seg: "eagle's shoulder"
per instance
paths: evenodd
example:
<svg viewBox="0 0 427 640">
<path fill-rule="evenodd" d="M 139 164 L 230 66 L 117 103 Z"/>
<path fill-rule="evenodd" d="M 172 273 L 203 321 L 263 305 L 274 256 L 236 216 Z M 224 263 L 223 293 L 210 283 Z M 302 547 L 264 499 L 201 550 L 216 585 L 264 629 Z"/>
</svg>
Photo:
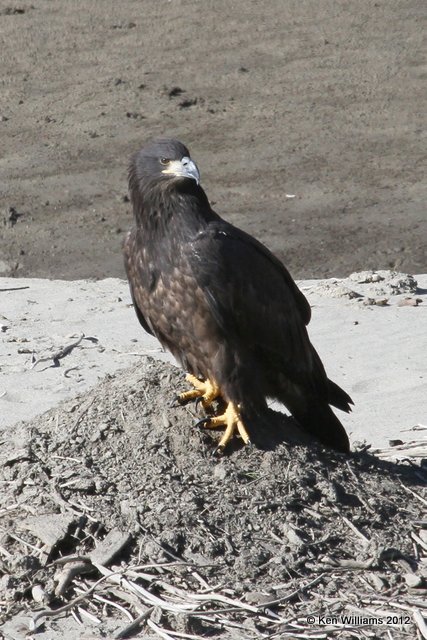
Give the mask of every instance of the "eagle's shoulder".
<svg viewBox="0 0 427 640">
<path fill-rule="evenodd" d="M 266 279 L 273 279 L 280 283 L 280 287 L 287 291 L 287 299 L 291 296 L 295 302 L 301 318 L 306 326 L 311 320 L 311 308 L 306 298 L 296 284 L 289 272 L 280 260 L 264 245 L 254 237 L 220 218 L 214 221 L 196 236 L 191 244 L 193 255 L 198 262 L 202 261 L 209 264 L 212 271 L 218 268 L 218 265 L 226 265 L 229 277 L 235 281 L 237 286 L 241 285 L 250 272 L 252 284 L 258 282 L 261 288 Z"/>
</svg>

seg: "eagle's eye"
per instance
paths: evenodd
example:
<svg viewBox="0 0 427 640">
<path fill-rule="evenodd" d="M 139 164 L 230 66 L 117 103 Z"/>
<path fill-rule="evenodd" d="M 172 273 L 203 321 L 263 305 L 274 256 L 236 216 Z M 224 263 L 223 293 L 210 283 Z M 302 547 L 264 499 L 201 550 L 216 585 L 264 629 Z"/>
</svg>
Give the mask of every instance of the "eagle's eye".
<svg viewBox="0 0 427 640">
<path fill-rule="evenodd" d="M 160 157 L 160 162 L 162 165 L 166 165 L 169 164 L 170 160 L 167 158 L 162 157 L 161 159 Z"/>
</svg>

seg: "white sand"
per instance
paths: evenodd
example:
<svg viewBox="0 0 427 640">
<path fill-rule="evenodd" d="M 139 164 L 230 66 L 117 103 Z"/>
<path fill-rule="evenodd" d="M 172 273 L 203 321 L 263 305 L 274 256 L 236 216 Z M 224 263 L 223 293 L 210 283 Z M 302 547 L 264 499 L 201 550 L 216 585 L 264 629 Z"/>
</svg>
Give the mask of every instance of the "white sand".
<svg viewBox="0 0 427 640">
<path fill-rule="evenodd" d="M 133 364 L 143 353 L 172 362 L 172 358 L 161 350 L 156 340 L 146 334 L 139 325 L 131 305 L 127 283 L 116 278 L 95 282 L 0 278 L 0 428 L 5 430 L 8 426 L 20 420 L 28 420 L 93 386 L 106 375 Z M 344 281 L 307 281 L 298 283 L 313 305 L 313 317 L 310 326 L 310 336 L 321 356 L 329 376 L 350 393 L 356 404 L 351 416 L 339 414 L 353 441 L 364 439 L 375 446 L 386 446 L 389 439 L 401 438 L 408 441 L 407 429 L 427 421 L 427 275 L 414 276 L 418 282 L 418 292 L 405 291 L 406 282 L 386 272 L 379 272 L 384 279 L 379 283 L 361 284 L 357 281 L 363 279 L 352 276 Z M 51 360 L 40 362 L 33 367 L 32 361 L 51 355 L 65 345 L 74 342 L 83 332 L 86 338 L 55 366 Z M 389 306 L 364 306 L 367 296 L 377 299 L 388 298 Z M 397 306 L 406 297 L 423 300 L 418 306 Z M 343 286 L 359 292 L 365 296 L 360 299 L 348 298 Z M 29 287 L 21 290 L 6 291 L 13 287 Z M 391 291 L 402 291 L 395 296 Z"/>
</svg>

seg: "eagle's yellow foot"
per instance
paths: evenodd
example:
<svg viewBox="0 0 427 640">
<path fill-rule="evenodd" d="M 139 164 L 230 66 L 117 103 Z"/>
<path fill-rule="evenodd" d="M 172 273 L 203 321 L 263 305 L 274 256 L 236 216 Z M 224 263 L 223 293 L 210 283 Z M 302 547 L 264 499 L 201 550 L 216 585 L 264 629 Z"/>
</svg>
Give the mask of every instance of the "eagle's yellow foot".
<svg viewBox="0 0 427 640">
<path fill-rule="evenodd" d="M 204 409 L 208 410 L 213 401 L 221 395 L 220 390 L 217 384 L 209 379 L 202 381 L 191 374 L 188 374 L 185 379 L 196 388 L 182 393 L 177 396 L 177 400 L 178 404 L 183 405 L 194 399 L 200 399 L 201 402 Z"/>
<path fill-rule="evenodd" d="M 222 415 L 212 417 L 208 417 L 202 420 L 198 421 L 197 426 L 208 428 L 214 428 L 224 426 L 227 428 L 218 445 L 217 450 L 221 453 L 237 431 L 245 444 L 250 444 L 250 439 L 247 430 L 242 420 L 240 412 L 240 406 L 233 403 L 229 402 L 225 411 Z"/>
</svg>

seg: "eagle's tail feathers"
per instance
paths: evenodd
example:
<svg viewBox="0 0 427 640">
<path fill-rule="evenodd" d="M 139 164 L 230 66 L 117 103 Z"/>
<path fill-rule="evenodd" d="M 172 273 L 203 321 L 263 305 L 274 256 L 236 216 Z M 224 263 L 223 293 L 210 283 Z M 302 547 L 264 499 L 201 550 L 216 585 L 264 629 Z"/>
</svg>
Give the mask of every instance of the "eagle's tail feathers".
<svg viewBox="0 0 427 640">
<path fill-rule="evenodd" d="M 343 411 L 347 412 L 351 412 L 351 407 L 354 403 L 350 396 L 340 387 L 335 383 L 328 379 L 327 383 L 328 385 L 328 402 L 335 407 Z"/>
<path fill-rule="evenodd" d="M 324 444 L 340 452 L 347 453 L 351 450 L 347 434 L 343 426 L 328 404 L 323 401 L 319 400 L 311 402 L 309 406 L 293 413 L 294 416 L 303 429 L 313 435 Z"/>
</svg>

